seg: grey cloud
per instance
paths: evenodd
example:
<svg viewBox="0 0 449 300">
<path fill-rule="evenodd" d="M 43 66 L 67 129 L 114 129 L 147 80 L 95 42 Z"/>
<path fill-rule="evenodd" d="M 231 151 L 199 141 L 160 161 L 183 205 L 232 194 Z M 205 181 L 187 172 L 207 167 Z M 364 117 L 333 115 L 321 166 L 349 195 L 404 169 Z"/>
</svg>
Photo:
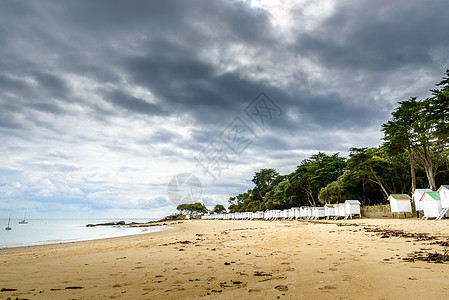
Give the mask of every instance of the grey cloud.
<svg viewBox="0 0 449 300">
<path fill-rule="evenodd" d="M 330 68 L 355 69 L 370 72 L 384 72 L 410 65 L 420 67 L 435 65 L 435 61 L 432 57 L 431 49 L 440 46 L 446 47 L 449 34 L 447 30 L 449 5 L 448 1 L 408 1 L 406 5 L 401 1 L 378 1 L 374 2 L 365 0 L 357 2 L 348 1 L 338 7 L 338 11 L 325 21 L 315 33 L 299 33 L 297 43 L 297 53 L 314 57 L 322 64 Z"/>
<path fill-rule="evenodd" d="M 113 104 L 130 112 L 135 113 L 139 113 L 146 114 L 151 116 L 155 116 L 166 115 L 166 113 L 162 107 L 158 105 L 153 104 L 138 98 L 127 95 L 119 90 L 115 90 L 107 95 L 105 95 L 105 100 Z"/>
<path fill-rule="evenodd" d="M 65 81 L 59 77 L 49 73 L 39 72 L 34 72 L 33 76 L 37 81 L 39 86 L 47 96 L 54 98 L 62 99 L 70 97 L 71 92 Z"/>
</svg>

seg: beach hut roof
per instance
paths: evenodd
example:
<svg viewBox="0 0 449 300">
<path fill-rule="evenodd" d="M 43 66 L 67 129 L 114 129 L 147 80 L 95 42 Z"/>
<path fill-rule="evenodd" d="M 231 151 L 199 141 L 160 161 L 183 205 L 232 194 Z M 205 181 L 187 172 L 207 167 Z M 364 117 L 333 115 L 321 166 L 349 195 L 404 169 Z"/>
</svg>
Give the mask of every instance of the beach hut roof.
<svg viewBox="0 0 449 300">
<path fill-rule="evenodd" d="M 352 204 L 361 204 L 360 201 L 356 200 L 346 200 L 347 203 Z"/>
<path fill-rule="evenodd" d="M 416 189 L 414 193 L 417 193 L 418 192 L 422 194 L 425 192 L 430 192 L 433 190 L 429 189 Z"/>
<path fill-rule="evenodd" d="M 411 197 L 409 195 L 405 194 L 392 194 L 388 197 L 391 198 L 389 197 L 399 200 L 411 200 Z"/>
<path fill-rule="evenodd" d="M 437 190 L 440 191 L 444 188 L 449 190 L 449 185 L 441 185 L 439 189 Z"/>
<path fill-rule="evenodd" d="M 441 200 L 440 197 L 440 193 L 438 192 L 426 192 L 425 194 L 429 195 L 431 197 L 435 200 Z M 420 201 L 423 201 L 421 200 L 425 197 L 422 197 Z"/>
</svg>

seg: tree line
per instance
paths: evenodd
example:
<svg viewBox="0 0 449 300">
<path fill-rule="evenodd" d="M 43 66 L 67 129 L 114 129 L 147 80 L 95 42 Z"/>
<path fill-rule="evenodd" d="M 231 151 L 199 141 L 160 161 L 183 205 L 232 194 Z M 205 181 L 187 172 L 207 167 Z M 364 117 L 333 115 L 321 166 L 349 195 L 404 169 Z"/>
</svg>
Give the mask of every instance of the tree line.
<svg viewBox="0 0 449 300">
<path fill-rule="evenodd" d="M 181 204 L 177 206 L 177 210 L 181 213 L 180 214 L 196 216 L 208 213 L 222 213 L 226 212 L 226 208 L 223 205 L 219 204 L 215 205 L 215 206 L 212 210 L 208 210 L 206 206 L 199 202 L 195 202 L 197 203 L 185 204 Z"/>
<path fill-rule="evenodd" d="M 363 205 L 383 204 L 391 193 L 411 194 L 418 187 L 436 190 L 439 185 L 449 183 L 449 70 L 447 70 L 441 82 L 436 84 L 437 88 L 431 90 L 431 96 L 424 99 L 413 97 L 400 102 L 393 112 L 389 121 L 382 125 L 383 141 L 380 146 L 371 148 L 350 148 L 348 157 L 341 157 L 339 153 L 329 154 L 319 152 L 302 161 L 291 174 L 282 175 L 272 168 L 262 169 L 254 174 L 252 180 L 254 187 L 246 192 L 229 198 L 229 212 L 256 211 L 263 211 L 267 209 L 284 209 L 297 206 L 313 206 L 339 202 L 349 199 L 359 199 Z"/>
</svg>

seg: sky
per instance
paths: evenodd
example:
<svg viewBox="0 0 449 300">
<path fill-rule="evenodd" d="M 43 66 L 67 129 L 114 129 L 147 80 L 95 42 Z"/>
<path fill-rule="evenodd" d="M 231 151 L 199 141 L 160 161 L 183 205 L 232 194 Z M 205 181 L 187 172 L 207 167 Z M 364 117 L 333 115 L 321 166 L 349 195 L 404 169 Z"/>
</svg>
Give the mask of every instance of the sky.
<svg viewBox="0 0 449 300">
<path fill-rule="evenodd" d="M 152 1 L 83 0 L 77 1 L 15 1 L 0 1 L 0 218 L 21 217 L 25 211 L 30 218 L 58 218 L 129 217 L 158 218 L 175 212 L 180 201 L 201 201 L 210 208 L 217 204 L 227 205 L 228 198 L 252 188 L 252 176 L 262 168 L 273 168 L 282 174 L 291 173 L 302 160 L 318 152 L 347 154 L 350 147 L 373 147 L 382 144 L 381 124 L 388 120 L 398 101 L 414 96 L 424 99 L 449 67 L 449 2 L 445 0 L 418 1 L 380 0 L 322 0 L 244 1 L 240 0 Z"/>
</svg>

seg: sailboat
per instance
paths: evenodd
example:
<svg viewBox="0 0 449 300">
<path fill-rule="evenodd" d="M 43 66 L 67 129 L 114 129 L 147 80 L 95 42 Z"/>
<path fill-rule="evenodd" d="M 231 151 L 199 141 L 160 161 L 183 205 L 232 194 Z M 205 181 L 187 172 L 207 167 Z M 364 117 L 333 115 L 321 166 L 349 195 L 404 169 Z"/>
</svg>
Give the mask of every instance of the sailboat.
<svg viewBox="0 0 449 300">
<path fill-rule="evenodd" d="M 8 225 L 5 229 L 5 230 L 9 230 L 13 229 L 10 227 L 11 213 L 10 214 L 8 221 Z"/>
<path fill-rule="evenodd" d="M 26 220 L 26 213 L 25 211 L 24 217 L 22 221 L 19 221 L 19 224 L 28 224 L 28 222 Z"/>
</svg>

